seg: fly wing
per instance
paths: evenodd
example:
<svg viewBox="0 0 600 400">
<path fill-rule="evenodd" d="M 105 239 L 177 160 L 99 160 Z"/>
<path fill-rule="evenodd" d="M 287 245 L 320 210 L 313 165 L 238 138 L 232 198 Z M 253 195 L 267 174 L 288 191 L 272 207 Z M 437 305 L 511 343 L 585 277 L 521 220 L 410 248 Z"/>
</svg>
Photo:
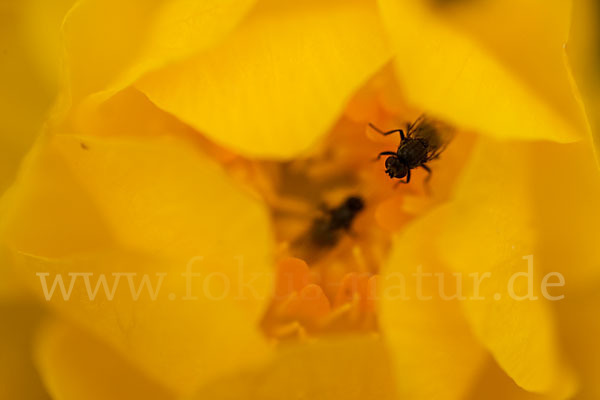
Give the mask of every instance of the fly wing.
<svg viewBox="0 0 600 400">
<path fill-rule="evenodd" d="M 444 122 L 425 116 L 421 116 L 411 125 L 410 136 L 414 138 L 419 138 L 426 139 L 428 144 L 428 160 L 430 160 L 438 157 L 452 139 L 455 132 L 453 127 L 444 123 Z"/>
</svg>

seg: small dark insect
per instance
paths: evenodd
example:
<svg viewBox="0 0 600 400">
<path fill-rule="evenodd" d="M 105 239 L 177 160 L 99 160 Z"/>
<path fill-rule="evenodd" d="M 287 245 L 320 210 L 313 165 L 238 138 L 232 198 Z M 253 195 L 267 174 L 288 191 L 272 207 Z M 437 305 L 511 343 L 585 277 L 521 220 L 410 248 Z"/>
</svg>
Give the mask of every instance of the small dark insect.
<svg viewBox="0 0 600 400">
<path fill-rule="evenodd" d="M 362 198 L 357 196 L 351 196 L 346 198 L 342 204 L 334 208 L 329 209 L 325 208 L 323 217 L 319 217 L 315 219 L 309 232 L 311 241 L 316 245 L 322 247 L 332 247 L 338 242 L 342 231 L 350 232 L 353 221 L 356 216 L 364 207 L 364 202 Z"/>
<path fill-rule="evenodd" d="M 426 181 L 430 180 L 431 174 L 431 170 L 427 164 L 428 162 L 437 158 L 445 148 L 448 142 L 447 134 L 450 133 L 450 128 L 423 115 L 412 123 L 407 124 L 406 135 L 402 129 L 397 129 L 385 132 L 371 124 L 368 126 L 385 136 L 398 132 L 401 140 L 396 152 L 388 151 L 381 152 L 376 159 L 378 160 L 383 156 L 388 156 L 385 161 L 386 173 L 393 179 L 399 179 L 398 183 L 409 183 L 411 176 L 411 170 L 420 167 L 427 171 L 428 175 Z M 400 179 L 406 177 L 405 181 Z"/>
</svg>

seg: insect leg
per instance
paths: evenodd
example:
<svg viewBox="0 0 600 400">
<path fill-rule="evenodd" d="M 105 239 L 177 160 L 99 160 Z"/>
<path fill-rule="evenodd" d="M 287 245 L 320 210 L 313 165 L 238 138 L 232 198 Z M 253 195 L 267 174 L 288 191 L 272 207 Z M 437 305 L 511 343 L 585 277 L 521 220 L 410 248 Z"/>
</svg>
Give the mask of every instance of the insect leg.
<svg viewBox="0 0 600 400">
<path fill-rule="evenodd" d="M 399 132 L 402 141 L 403 140 L 405 139 L 404 131 L 402 129 L 398 129 L 385 132 L 380 129 L 376 127 L 371 123 L 369 123 L 369 126 L 376 131 L 384 136 L 386 136 L 394 133 Z"/>
<path fill-rule="evenodd" d="M 387 155 L 392 156 L 396 156 L 397 154 L 396 152 L 386 151 L 380 153 L 379 154 L 375 160 L 373 161 L 375 161 L 379 160 L 382 156 Z"/>
<path fill-rule="evenodd" d="M 411 181 L 410 180 L 411 175 L 410 170 L 409 170 L 407 174 L 406 181 L 402 180 L 398 180 L 394 186 L 394 188 L 396 188 L 401 184 L 407 184 Z"/>
<path fill-rule="evenodd" d="M 427 171 L 428 173 L 427 177 L 425 178 L 423 183 L 425 191 L 428 195 L 431 195 L 431 189 L 429 181 L 430 181 L 432 175 L 432 171 L 431 170 L 427 165 L 423 164 L 419 166 L 421 167 Z"/>
<path fill-rule="evenodd" d="M 428 173 L 427 177 L 425 179 L 425 183 L 429 182 L 429 181 L 431 178 L 432 172 L 430 168 L 426 165 L 425 164 L 421 164 L 420 167 L 421 167 L 427 171 Z"/>
</svg>

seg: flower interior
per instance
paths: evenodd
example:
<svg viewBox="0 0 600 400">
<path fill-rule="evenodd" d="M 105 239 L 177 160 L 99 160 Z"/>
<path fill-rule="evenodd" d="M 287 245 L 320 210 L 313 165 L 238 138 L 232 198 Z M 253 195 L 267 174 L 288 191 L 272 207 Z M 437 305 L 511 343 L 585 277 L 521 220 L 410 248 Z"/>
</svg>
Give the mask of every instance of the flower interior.
<svg viewBox="0 0 600 400">
<path fill-rule="evenodd" d="M 274 295 L 261 324 L 266 335 L 276 341 L 308 338 L 342 331 L 377 332 L 377 276 L 389 250 L 391 235 L 402 230 L 414 218 L 448 199 L 451 194 L 453 184 L 474 140 L 472 135 L 463 132 L 457 133 L 439 159 L 427 163 L 432 169 L 431 179 L 427 181 L 427 172 L 420 168 L 413 169 L 410 184 L 403 184 L 385 174 L 385 156 L 378 160 L 377 155 L 383 151 L 396 151 L 400 142 L 399 134 L 383 135 L 372 128 L 371 124 L 383 130 L 403 129 L 422 114 L 421 110 L 413 109 L 402 101 L 390 70 L 386 68 L 370 80 L 347 104 L 344 113 L 323 141 L 316 144 L 301 157 L 283 161 L 251 161 L 233 156 L 224 161 L 232 175 L 251 188 L 269 205 L 277 244 L 277 276 Z M 328 211 L 342 206 L 346 200 L 353 197 L 361 199 L 365 206 L 353 217 L 349 229 L 336 229 L 330 242 L 322 243 L 314 237 L 315 224 L 328 219 Z"/>
</svg>

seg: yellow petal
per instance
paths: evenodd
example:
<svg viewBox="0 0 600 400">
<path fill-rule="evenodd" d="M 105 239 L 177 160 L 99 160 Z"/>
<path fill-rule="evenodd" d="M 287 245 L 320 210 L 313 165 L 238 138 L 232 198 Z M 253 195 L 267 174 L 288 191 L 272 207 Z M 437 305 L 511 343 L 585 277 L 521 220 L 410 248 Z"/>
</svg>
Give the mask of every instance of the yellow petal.
<svg viewBox="0 0 600 400">
<path fill-rule="evenodd" d="M 483 364 L 485 352 L 472 334 L 459 306 L 455 301 L 443 301 L 436 293 L 436 277 L 426 274 L 445 273 L 441 262 L 431 250 L 431 242 L 437 233 L 440 222 L 438 215 L 431 215 L 411 226 L 400 236 L 394 238 L 392 253 L 386 263 L 380 281 L 383 287 L 379 291 L 381 308 L 380 317 L 381 329 L 390 344 L 399 397 L 403 399 L 463 399 L 475 380 L 479 369 Z M 425 275 L 417 282 L 417 275 Z"/>
<path fill-rule="evenodd" d="M 39 0 L 1 2 L 0 7 L 0 100 L 0 194 L 4 191 L 16 173 L 20 160 L 29 149 L 40 129 L 47 111 L 55 94 L 60 51 L 58 52 L 60 24 L 72 0 L 58 0 L 50 2 Z"/>
<path fill-rule="evenodd" d="M 481 371 L 481 375 L 476 385 L 472 390 L 467 398 L 469 400 L 504 400 L 508 399 L 513 400 L 556 400 L 558 397 L 551 395 L 547 396 L 534 393 L 528 392 L 516 385 L 514 381 L 491 359 Z"/>
<path fill-rule="evenodd" d="M 242 154 L 263 157 L 290 157 L 305 150 L 327 131 L 341 113 L 351 94 L 389 58 L 385 38 L 381 29 L 374 2 L 359 0 L 325 2 L 314 0 L 299 2 L 283 2 L 271 0 L 262 2 L 228 39 L 211 51 L 149 75 L 136 84 L 156 104 L 206 134 L 209 138 Z"/>
<path fill-rule="evenodd" d="M 556 303 L 559 326 L 566 355 L 573 365 L 581 382 L 577 399 L 600 399 L 600 386 L 597 379 L 600 374 L 600 348 L 596 342 L 600 334 L 600 323 L 597 315 L 600 304 L 599 288 L 600 280 L 600 253 L 596 232 L 600 223 L 598 208 L 600 201 L 600 175 L 594 161 L 591 145 L 588 141 L 570 145 L 540 144 L 531 147 L 531 156 L 536 193 L 537 219 L 541 226 L 540 244 L 537 252 L 539 261 L 547 272 L 560 272 L 565 278 L 565 288 L 554 288 L 565 294 L 565 298 Z"/>
<path fill-rule="evenodd" d="M 21 299 L 26 299 L 31 300 L 30 294 L 27 290 L 27 286 L 22 281 L 19 275 L 11 266 L 11 253 L 4 247 L 0 245 L 0 302 L 7 301 L 15 301 Z"/>
<path fill-rule="evenodd" d="M 81 400 L 129 399 L 166 400 L 175 399 L 175 395 L 145 376 L 128 363 L 112 349 L 105 344 L 78 330 L 62 322 L 54 321 L 45 324 L 38 334 L 37 342 L 35 348 L 35 358 L 37 366 L 49 391 L 55 400 Z"/>
<path fill-rule="evenodd" d="M 197 383 L 262 356 L 267 346 L 258 330 L 258 322 L 270 292 L 271 236 L 264 207 L 232 183 L 218 167 L 186 143 L 173 138 L 133 139 L 128 140 L 57 135 L 42 140 L 25 165 L 17 183 L 4 199 L 3 238 L 14 255 L 16 266 L 39 297 L 45 299 L 41 279 L 47 279 L 49 288 L 58 273 L 62 274 L 68 287 L 71 272 L 91 272 L 90 283 L 93 290 L 101 272 L 105 274 L 109 288 L 116 282 L 113 273 L 138 273 L 133 277 L 121 276 L 114 300 L 107 301 L 104 289 L 92 300 L 81 276 L 74 281 L 73 298 L 65 302 L 58 291 L 49 303 L 68 318 L 91 330 L 147 372 L 175 390 L 183 392 L 192 390 Z M 146 287 L 137 301 L 129 288 L 131 278 L 137 292 L 145 274 L 156 289 L 162 273 L 167 274 L 154 301 Z M 187 272 L 200 273 L 201 277 L 182 277 Z M 39 272 L 51 274 L 45 278 L 35 275 Z"/>
<path fill-rule="evenodd" d="M 379 0 L 383 16 L 397 52 L 395 67 L 408 99 L 427 111 L 467 128 L 499 138 L 544 139 L 562 142 L 575 140 L 585 135 L 587 127 L 565 62 L 564 49 L 568 34 L 571 1 L 524 0 L 516 4 L 509 0 L 496 0 L 455 2 L 445 7 L 435 7 L 433 0 L 408 1 Z"/>
<path fill-rule="evenodd" d="M 582 95 L 591 128 L 596 151 L 597 162 L 600 164 L 600 79 L 598 73 L 600 66 L 600 57 L 598 51 L 598 43 L 600 36 L 600 26 L 597 16 L 600 11 L 600 6 L 596 0 L 581 0 L 573 2 L 573 11 L 567 48 L 568 60 L 573 72 L 574 78 Z"/>
<path fill-rule="evenodd" d="M 239 21 L 253 4 L 254 0 L 205 0 L 201 2 L 186 0 L 167 1 L 163 0 L 136 0 L 124 2 L 116 0 L 82 0 L 72 9 L 65 22 L 64 29 L 71 94 L 76 102 L 84 96 L 103 90 L 116 90 L 124 87 L 146 72 L 209 47 L 227 34 Z"/>
<path fill-rule="evenodd" d="M 50 2 L 43 0 L 28 0 L 16 3 L 22 10 L 19 21 L 23 44 L 27 50 L 32 62 L 37 66 L 37 72 L 50 88 L 56 90 L 62 67 L 61 60 L 63 53 L 61 30 L 61 26 L 67 13 L 77 0 L 58 0 Z"/>
<path fill-rule="evenodd" d="M 536 254 L 541 267 L 547 272 L 559 272 L 564 275 L 569 294 L 587 290 L 600 282 L 600 247 L 595 233 L 600 225 L 600 213 L 598 207 L 600 203 L 600 172 L 596 167 L 592 147 L 589 141 L 565 145 L 549 143 L 534 143 L 528 148 L 531 170 L 531 187 L 534 191 L 536 222 L 539 226 L 538 250 Z"/>
<path fill-rule="evenodd" d="M 577 395 L 577 400 L 592 400 L 600 398 L 600 383 L 597 378 L 600 374 L 600 346 L 598 346 L 598 337 L 600 337 L 600 320 L 598 316 L 598 310 L 600 306 L 600 289 L 598 283 L 590 291 L 570 294 L 559 304 L 558 313 L 566 349 L 570 360 L 572 361 L 581 380 L 580 391 Z"/>
<path fill-rule="evenodd" d="M 336 337 L 311 343 L 296 344 L 282 349 L 272 361 L 252 370 L 215 381 L 205 387 L 197 393 L 194 399 L 231 400 L 237 399 L 260 400 L 298 399 L 327 400 L 345 399 L 350 400 L 376 399 L 387 400 L 396 399 L 386 349 L 381 340 L 365 336 L 363 337 Z"/>
<path fill-rule="evenodd" d="M 478 273 L 480 278 L 486 273 L 492 274 L 480 282 L 478 296 L 474 284 L 468 286 L 467 298 L 481 298 L 462 302 L 470 324 L 476 336 L 490 351 L 498 363 L 517 384 L 527 390 L 542 393 L 551 393 L 561 398 L 570 396 L 575 388 L 573 380 L 560 355 L 552 303 L 540 295 L 540 284 L 544 271 L 536 245 L 538 229 L 543 229 L 534 221 L 535 199 L 532 191 L 536 182 L 531 180 L 528 170 L 531 155 L 524 144 L 502 143 L 482 139 L 465 171 L 456 193 L 456 197 L 448 210 L 448 218 L 441 233 L 440 249 L 443 258 L 453 271 L 462 273 L 465 277 Z M 538 299 L 517 300 L 517 296 L 524 296 L 528 291 L 530 280 L 533 288 L 532 295 Z M 516 272 L 527 273 L 531 265 L 532 279 L 522 276 L 510 281 Z"/>
<path fill-rule="evenodd" d="M 35 400 L 49 399 L 31 359 L 33 336 L 42 311 L 37 306 L 24 303 L 15 303 L 1 302 L 0 308 L 0 399 L 12 399 Z"/>
<path fill-rule="evenodd" d="M 73 120 L 75 127 L 74 131 L 82 131 L 90 135 L 108 137 L 136 137 L 141 138 L 161 136 L 176 136 L 190 141 L 190 145 L 194 146 L 200 143 L 205 143 L 195 130 L 180 121 L 172 115 L 159 109 L 142 93 L 133 87 L 129 87 L 100 102 L 88 102 L 79 109 Z M 210 156 L 216 156 L 212 152 Z"/>
</svg>

